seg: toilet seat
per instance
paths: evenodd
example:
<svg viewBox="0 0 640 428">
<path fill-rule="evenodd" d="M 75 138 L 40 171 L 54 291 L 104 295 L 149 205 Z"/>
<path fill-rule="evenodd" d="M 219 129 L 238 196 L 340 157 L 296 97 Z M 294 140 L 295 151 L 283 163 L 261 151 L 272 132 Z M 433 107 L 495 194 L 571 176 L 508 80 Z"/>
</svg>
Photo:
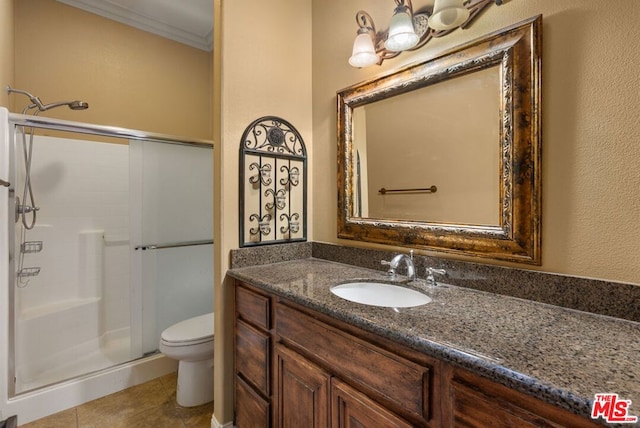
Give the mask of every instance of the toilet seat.
<svg viewBox="0 0 640 428">
<path fill-rule="evenodd" d="M 200 344 L 213 340 L 214 335 L 213 331 L 214 325 L 214 313 L 210 313 L 188 319 L 180 322 L 164 330 L 161 335 L 161 341 L 167 346 L 187 346 Z"/>
</svg>

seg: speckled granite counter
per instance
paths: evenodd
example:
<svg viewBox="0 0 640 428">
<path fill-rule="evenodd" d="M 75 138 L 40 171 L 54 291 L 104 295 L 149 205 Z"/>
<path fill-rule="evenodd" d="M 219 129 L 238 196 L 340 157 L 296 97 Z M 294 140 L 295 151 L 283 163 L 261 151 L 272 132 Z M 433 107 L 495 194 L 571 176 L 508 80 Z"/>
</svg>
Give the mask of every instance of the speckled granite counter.
<svg viewBox="0 0 640 428">
<path fill-rule="evenodd" d="M 406 345 L 412 348 L 465 368 L 505 385 L 587 417 L 590 415 L 591 403 L 596 393 L 613 392 L 633 402 L 629 414 L 640 415 L 640 323 L 633 322 L 455 286 L 431 289 L 425 292 L 434 300 L 425 306 L 398 309 L 367 306 L 343 300 L 330 292 L 330 286 L 356 279 L 386 280 L 382 272 L 323 260 L 309 258 L 230 270 L 227 274 L 305 306 Z"/>
</svg>

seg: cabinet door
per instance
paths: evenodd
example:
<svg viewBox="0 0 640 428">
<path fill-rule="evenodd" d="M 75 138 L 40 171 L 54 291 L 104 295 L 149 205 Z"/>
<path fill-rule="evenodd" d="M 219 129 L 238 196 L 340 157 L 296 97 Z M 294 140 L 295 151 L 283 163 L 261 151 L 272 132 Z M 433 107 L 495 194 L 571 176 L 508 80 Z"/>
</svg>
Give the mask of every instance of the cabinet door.
<svg viewBox="0 0 640 428">
<path fill-rule="evenodd" d="M 288 428 L 323 428 L 329 426 L 329 385 L 330 375 L 320 368 L 293 351 L 281 345 L 276 345 L 276 365 L 275 374 L 276 378 L 275 397 L 275 419 L 277 427 Z"/>
<path fill-rule="evenodd" d="M 332 417 L 331 428 L 365 428 L 374 427 L 397 428 L 410 428 L 412 425 L 373 401 L 363 394 L 354 389 L 348 385 L 334 378 L 331 383 Z"/>
</svg>

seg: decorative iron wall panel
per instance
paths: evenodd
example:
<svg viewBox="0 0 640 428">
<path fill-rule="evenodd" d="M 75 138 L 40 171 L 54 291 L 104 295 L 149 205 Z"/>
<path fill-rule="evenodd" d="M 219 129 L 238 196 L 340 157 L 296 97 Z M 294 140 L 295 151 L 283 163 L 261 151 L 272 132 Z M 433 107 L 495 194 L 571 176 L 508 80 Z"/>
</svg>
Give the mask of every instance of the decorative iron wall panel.
<svg viewBox="0 0 640 428">
<path fill-rule="evenodd" d="M 306 148 L 298 131 L 286 120 L 273 116 L 266 116 L 252 122 L 243 133 L 240 145 L 240 231 L 240 247 L 289 242 L 306 241 L 307 233 L 306 214 L 307 196 L 306 198 L 307 166 Z"/>
</svg>

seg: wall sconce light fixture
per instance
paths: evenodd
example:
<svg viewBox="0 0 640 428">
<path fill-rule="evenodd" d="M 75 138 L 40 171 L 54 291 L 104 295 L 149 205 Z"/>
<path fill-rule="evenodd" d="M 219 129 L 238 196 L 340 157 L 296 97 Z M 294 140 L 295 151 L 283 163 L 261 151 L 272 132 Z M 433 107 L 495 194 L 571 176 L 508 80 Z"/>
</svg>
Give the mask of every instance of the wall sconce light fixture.
<svg viewBox="0 0 640 428">
<path fill-rule="evenodd" d="M 464 0 L 435 0 L 433 10 L 414 13 L 411 0 L 395 0 L 396 6 L 388 31 L 377 32 L 373 20 L 369 14 L 361 9 L 356 15 L 356 21 L 359 27 L 349 62 L 351 66 L 360 68 L 382 63 L 384 60 L 392 58 L 407 50 L 414 50 L 423 46 L 432 38 L 442 37 L 458 28 L 466 28 L 479 13 L 492 3 L 500 6 L 504 0 L 468 0 L 465 4 Z"/>
</svg>

